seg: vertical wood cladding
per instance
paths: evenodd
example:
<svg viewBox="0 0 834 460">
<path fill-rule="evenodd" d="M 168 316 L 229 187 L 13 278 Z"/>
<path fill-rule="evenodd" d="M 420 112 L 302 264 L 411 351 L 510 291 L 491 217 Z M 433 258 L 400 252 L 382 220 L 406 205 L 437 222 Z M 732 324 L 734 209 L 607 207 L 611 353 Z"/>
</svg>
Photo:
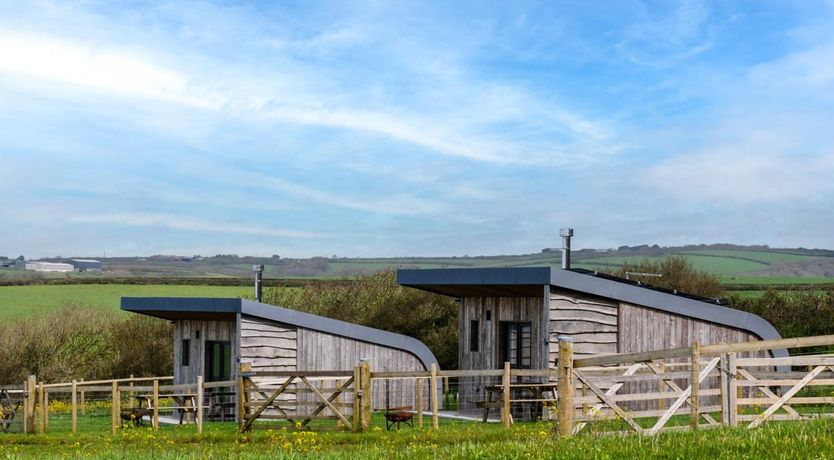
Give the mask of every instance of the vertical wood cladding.
<svg viewBox="0 0 834 460">
<path fill-rule="evenodd" d="M 231 345 L 231 364 L 232 379 L 237 377 L 237 363 L 234 361 L 239 352 L 238 343 L 236 339 L 236 321 L 180 320 L 176 320 L 174 336 L 174 379 L 176 384 L 187 383 L 195 383 L 197 375 L 205 375 L 205 341 L 228 341 Z M 189 362 L 187 366 L 182 365 L 182 340 L 189 340 Z"/>
<path fill-rule="evenodd" d="M 308 329 L 298 328 L 298 370 L 339 370 L 352 371 L 361 359 L 368 359 L 372 370 L 377 372 L 418 371 L 427 370 L 417 357 L 408 352 L 340 336 L 328 334 Z M 373 409 L 383 409 L 386 404 L 386 397 L 391 407 L 415 405 L 416 385 L 415 380 L 405 379 L 392 381 L 375 380 L 373 384 Z M 352 394 L 345 394 L 343 401 L 347 404 L 353 400 Z M 312 401 L 314 397 L 310 395 L 299 395 L 300 399 L 304 397 Z"/>
<path fill-rule="evenodd" d="M 620 302 L 620 335 L 619 344 L 620 352 L 624 353 L 690 346 L 695 341 L 703 345 L 710 344 L 740 342 L 760 339 L 751 333 L 727 326 L 682 316 L 658 310 L 632 304 Z"/>
<path fill-rule="evenodd" d="M 500 325 L 502 321 L 523 322 L 531 322 L 531 369 L 547 369 L 548 363 L 546 304 L 543 289 L 542 296 L 532 297 L 463 297 L 460 302 L 459 329 L 459 369 L 503 369 L 504 363 L 499 361 L 499 345 Z M 459 379 L 459 402 L 461 410 L 474 410 L 476 401 L 486 400 L 485 387 L 500 383 L 500 377 L 468 377 Z M 473 332 L 479 334 L 479 351 L 469 350 L 470 336 Z M 473 320 L 478 320 L 479 331 L 469 330 Z M 486 320 L 488 310 L 490 320 Z"/>
<path fill-rule="evenodd" d="M 549 364 L 553 368 L 558 357 L 558 337 L 562 335 L 572 337 L 574 341 L 574 354 L 578 357 L 599 354 L 618 353 L 618 302 L 600 297 L 585 295 L 552 287 L 550 291 L 549 328 Z"/>
</svg>

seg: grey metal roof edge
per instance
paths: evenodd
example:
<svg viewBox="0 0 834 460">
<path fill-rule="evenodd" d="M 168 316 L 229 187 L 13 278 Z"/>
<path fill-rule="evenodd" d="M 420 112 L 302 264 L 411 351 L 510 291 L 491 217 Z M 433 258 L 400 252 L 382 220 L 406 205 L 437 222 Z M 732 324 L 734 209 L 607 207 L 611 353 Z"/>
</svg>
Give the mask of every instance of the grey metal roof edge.
<svg viewBox="0 0 834 460">
<path fill-rule="evenodd" d="M 549 283 L 551 278 L 551 267 L 521 267 L 505 268 L 459 268 L 437 269 L 397 269 L 397 283 L 404 286 L 419 285 L 488 285 L 492 284 L 513 285 L 544 285 Z"/>
<path fill-rule="evenodd" d="M 125 311 L 129 311 L 138 313 L 163 312 L 187 312 L 236 313 L 240 312 L 241 306 L 241 298 L 213 298 L 191 297 L 121 297 L 120 308 Z"/>
<path fill-rule="evenodd" d="M 436 358 L 429 348 L 422 342 L 412 337 L 382 330 L 290 309 L 283 307 L 257 302 L 246 299 L 241 299 L 241 313 L 261 318 L 340 336 L 396 349 L 410 353 L 418 359 L 428 371 L 433 364 L 438 363 Z"/>
</svg>

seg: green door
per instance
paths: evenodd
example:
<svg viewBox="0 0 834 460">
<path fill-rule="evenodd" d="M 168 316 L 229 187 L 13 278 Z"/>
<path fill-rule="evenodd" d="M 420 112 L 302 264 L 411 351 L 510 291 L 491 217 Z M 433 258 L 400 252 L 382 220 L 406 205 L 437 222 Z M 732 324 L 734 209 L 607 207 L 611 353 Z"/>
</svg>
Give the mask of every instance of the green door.
<svg viewBox="0 0 834 460">
<path fill-rule="evenodd" d="M 207 382 L 218 381 L 226 381 L 231 379 L 231 343 L 227 341 L 206 341 L 206 355 L 205 359 L 206 365 L 206 370 L 205 377 Z"/>
</svg>

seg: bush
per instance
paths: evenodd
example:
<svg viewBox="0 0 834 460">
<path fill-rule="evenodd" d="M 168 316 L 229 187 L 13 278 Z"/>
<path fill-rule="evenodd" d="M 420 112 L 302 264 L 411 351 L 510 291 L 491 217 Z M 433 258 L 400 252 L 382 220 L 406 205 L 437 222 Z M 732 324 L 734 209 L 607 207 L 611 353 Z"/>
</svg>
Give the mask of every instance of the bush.
<svg viewBox="0 0 834 460">
<path fill-rule="evenodd" d="M 441 368 L 456 369 L 458 364 L 458 305 L 451 298 L 411 288 L 398 286 L 394 271 L 387 271 L 378 274 L 361 277 L 350 278 L 349 282 L 307 285 L 301 288 L 268 288 L 264 290 L 263 301 L 267 303 L 414 337 L 427 345 L 435 355 Z"/>
<path fill-rule="evenodd" d="M 131 373 L 137 376 L 171 375 L 173 367 L 173 328 L 169 322 L 140 315 L 125 316 L 112 312 L 98 309 L 65 307 L 64 309 L 39 315 L 16 321 L 0 324 L 0 383 L 21 383 L 29 375 L 37 375 L 40 380 L 51 382 L 65 382 L 74 379 L 103 379 L 128 377 Z"/>
<path fill-rule="evenodd" d="M 724 296 L 724 289 L 718 277 L 707 272 L 696 270 L 684 256 L 671 256 L 658 261 L 653 261 L 646 259 L 637 264 L 626 263 L 619 269 L 611 273 L 613 276 L 626 277 L 626 272 L 660 274 L 662 277 L 645 277 L 629 275 L 630 279 L 637 280 L 650 285 L 672 290 L 677 290 L 684 293 L 713 298 Z"/>
<path fill-rule="evenodd" d="M 729 297 L 730 305 L 734 308 L 752 313 L 762 317 L 771 323 L 780 333 L 784 337 L 795 337 L 834 334 L 834 291 L 830 290 L 820 291 L 813 287 L 787 291 L 780 291 L 768 290 L 762 297 L 752 298 L 745 298 L 734 294 Z"/>
</svg>

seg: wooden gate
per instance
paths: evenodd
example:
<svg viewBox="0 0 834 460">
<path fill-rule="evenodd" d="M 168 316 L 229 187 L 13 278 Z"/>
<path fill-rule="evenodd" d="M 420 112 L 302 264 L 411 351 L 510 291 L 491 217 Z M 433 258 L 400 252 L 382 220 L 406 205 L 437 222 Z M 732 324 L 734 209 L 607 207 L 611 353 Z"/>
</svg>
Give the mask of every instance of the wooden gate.
<svg viewBox="0 0 834 460">
<path fill-rule="evenodd" d="M 356 378 L 353 371 L 320 371 L 316 372 L 288 371 L 286 372 L 250 372 L 242 374 L 240 383 L 243 388 L 239 419 L 241 432 L 251 430 L 257 420 L 286 421 L 294 428 L 307 428 L 312 420 L 335 420 L 338 428 L 352 430 L 356 422 L 354 418 L 355 411 Z"/>
</svg>

